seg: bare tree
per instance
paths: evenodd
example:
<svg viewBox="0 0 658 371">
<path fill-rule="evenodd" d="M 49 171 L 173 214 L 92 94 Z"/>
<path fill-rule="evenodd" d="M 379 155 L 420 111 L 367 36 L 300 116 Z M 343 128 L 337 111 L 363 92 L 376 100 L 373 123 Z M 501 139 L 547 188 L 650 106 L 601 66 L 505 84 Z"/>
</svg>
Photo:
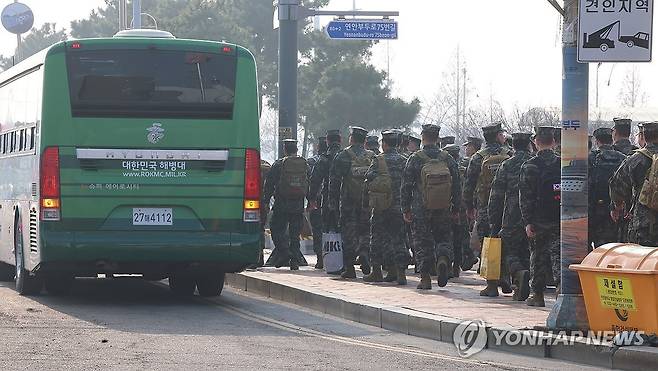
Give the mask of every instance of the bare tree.
<svg viewBox="0 0 658 371">
<path fill-rule="evenodd" d="M 620 104 L 624 107 L 635 108 L 644 105 L 646 102 L 648 97 L 646 92 L 643 87 L 641 76 L 637 67 L 638 66 L 633 66 L 628 68 L 619 93 Z"/>
<path fill-rule="evenodd" d="M 264 108 L 260 121 L 260 133 L 261 153 L 261 157 L 271 163 L 276 159 L 278 148 L 278 112 L 270 109 Z"/>
<path fill-rule="evenodd" d="M 537 107 L 527 108 L 523 109 L 517 106 L 516 106 L 512 112 L 510 120 L 512 124 L 510 126 L 514 131 L 525 132 L 532 132 L 535 127 L 540 126 L 558 126 L 560 118 L 560 112 L 558 108 Z"/>
</svg>

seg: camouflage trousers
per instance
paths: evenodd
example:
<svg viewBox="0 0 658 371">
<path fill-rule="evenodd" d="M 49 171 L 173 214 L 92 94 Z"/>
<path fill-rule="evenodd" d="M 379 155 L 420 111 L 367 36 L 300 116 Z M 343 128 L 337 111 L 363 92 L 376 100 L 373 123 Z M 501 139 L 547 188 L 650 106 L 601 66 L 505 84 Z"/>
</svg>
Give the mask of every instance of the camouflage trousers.
<svg viewBox="0 0 658 371">
<path fill-rule="evenodd" d="M 544 293 L 548 279 L 552 276 L 556 284 L 559 285 L 561 268 L 560 259 L 560 233 L 559 226 L 544 228 L 536 226 L 536 235 L 534 239 L 530 239 L 530 262 L 531 288 L 533 293 Z"/>
<path fill-rule="evenodd" d="M 370 246 L 369 235 L 369 210 L 360 208 L 342 209 L 340 217 L 340 226 L 343 242 L 343 258 L 344 266 L 353 265 L 357 256 L 368 256 Z"/>
<path fill-rule="evenodd" d="M 275 209 L 272 214 L 270 224 L 270 228 L 274 245 L 280 256 L 285 262 L 300 254 L 300 236 L 303 220 L 303 214 L 300 212 L 289 212 Z"/>
<path fill-rule="evenodd" d="M 413 219 L 411 224 L 412 238 L 412 244 L 418 269 L 422 273 L 430 273 L 432 267 L 435 263 L 437 257 L 444 256 L 448 257 L 451 262 L 453 258 L 453 223 L 450 212 L 446 210 L 434 211 L 426 210 L 413 213 Z"/>
<path fill-rule="evenodd" d="M 397 267 L 407 267 L 408 261 L 408 257 L 403 238 L 404 228 L 404 222 L 400 211 L 381 211 L 383 212 L 373 211 L 370 226 L 370 257 L 372 265 L 394 265 Z"/>
<path fill-rule="evenodd" d="M 595 248 L 613 242 L 625 242 L 620 240 L 620 234 L 624 234 L 624 232 L 620 232 L 620 226 L 611 219 L 607 205 L 606 207 L 597 208 L 591 211 L 590 209 L 588 231 L 589 240 L 588 247 L 588 251 L 591 251 L 592 243 Z"/>
<path fill-rule="evenodd" d="M 519 227 L 515 228 L 505 228 L 504 226 L 500 233 L 503 248 L 502 253 L 504 262 L 510 275 L 513 275 L 522 270 L 528 270 L 530 265 L 530 256 L 529 243 L 524 228 Z"/>
<path fill-rule="evenodd" d="M 456 223 L 452 226 L 453 232 L 453 264 L 456 265 L 461 266 L 464 259 L 471 259 L 472 250 L 470 256 L 468 253 L 470 249 L 470 243 L 469 245 L 470 235 L 468 229 L 468 224 Z"/>
<path fill-rule="evenodd" d="M 477 214 L 477 231 L 480 242 L 481 247 L 485 237 L 487 237 L 491 234 L 490 228 L 487 204 L 482 207 L 478 207 Z"/>
<path fill-rule="evenodd" d="M 316 209 L 309 212 L 309 221 L 311 226 L 313 239 L 313 249 L 316 254 L 322 254 L 322 245 L 323 223 L 321 210 Z"/>
<path fill-rule="evenodd" d="M 322 207 L 321 213 L 323 226 L 323 233 L 334 232 L 338 232 L 338 213 L 325 206 L 326 207 Z"/>
</svg>

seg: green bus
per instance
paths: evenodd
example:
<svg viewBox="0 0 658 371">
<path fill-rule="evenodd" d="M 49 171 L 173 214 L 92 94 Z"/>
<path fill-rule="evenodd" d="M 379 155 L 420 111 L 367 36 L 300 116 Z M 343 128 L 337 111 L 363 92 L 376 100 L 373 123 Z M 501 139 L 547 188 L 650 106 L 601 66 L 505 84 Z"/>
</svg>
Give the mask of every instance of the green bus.
<svg viewBox="0 0 658 371">
<path fill-rule="evenodd" d="M 255 58 L 248 50 L 230 43 L 177 39 L 165 31 L 129 30 L 108 38 L 60 42 L 0 74 L 0 278 L 5 281 L 16 280 L 17 291 L 22 295 L 38 294 L 44 286 L 53 295 L 67 291 L 75 277 L 133 274 L 152 280 L 167 279 L 174 294 L 217 296 L 223 288 L 225 272 L 238 272 L 258 262 L 260 250 L 260 171 L 259 106 Z"/>
</svg>

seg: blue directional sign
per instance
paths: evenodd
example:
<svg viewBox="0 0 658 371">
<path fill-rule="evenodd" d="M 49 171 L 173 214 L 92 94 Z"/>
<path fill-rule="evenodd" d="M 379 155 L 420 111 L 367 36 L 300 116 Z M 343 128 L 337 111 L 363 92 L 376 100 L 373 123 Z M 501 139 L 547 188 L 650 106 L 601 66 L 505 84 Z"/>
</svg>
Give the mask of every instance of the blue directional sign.
<svg viewBox="0 0 658 371">
<path fill-rule="evenodd" d="M 327 34 L 332 39 L 372 40 L 393 40 L 398 38 L 398 24 L 396 21 L 384 19 L 382 20 L 374 20 L 370 19 L 366 20 L 353 19 L 349 20 L 337 20 L 330 22 L 327 28 Z"/>
<path fill-rule="evenodd" d="M 11 3 L 4 8 L 1 14 L 1 22 L 5 29 L 10 32 L 16 34 L 22 34 L 28 32 L 32 27 L 34 23 L 34 16 L 32 10 L 27 5 L 20 3 Z"/>
</svg>

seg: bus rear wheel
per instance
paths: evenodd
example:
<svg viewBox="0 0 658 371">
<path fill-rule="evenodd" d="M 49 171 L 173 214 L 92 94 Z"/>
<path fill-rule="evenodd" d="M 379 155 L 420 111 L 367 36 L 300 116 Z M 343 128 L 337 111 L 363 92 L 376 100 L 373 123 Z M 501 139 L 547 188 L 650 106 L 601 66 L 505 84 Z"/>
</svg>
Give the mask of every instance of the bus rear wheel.
<svg viewBox="0 0 658 371">
<path fill-rule="evenodd" d="M 170 275 L 168 280 L 170 289 L 175 295 L 183 297 L 188 297 L 193 296 L 196 288 L 196 283 L 193 276 L 188 273 L 175 273 Z"/>
<path fill-rule="evenodd" d="M 38 275 L 30 275 L 30 272 L 25 269 L 24 261 L 23 242 L 23 230 L 21 222 L 17 222 L 15 226 L 14 246 L 16 263 L 15 269 L 16 291 L 21 295 L 34 295 L 39 294 L 43 286 L 43 283 Z"/>
<path fill-rule="evenodd" d="M 197 288 L 200 296 L 205 297 L 213 297 L 220 296 L 224 286 L 225 278 L 225 273 L 218 274 L 207 274 L 196 278 L 196 282 Z"/>
</svg>

